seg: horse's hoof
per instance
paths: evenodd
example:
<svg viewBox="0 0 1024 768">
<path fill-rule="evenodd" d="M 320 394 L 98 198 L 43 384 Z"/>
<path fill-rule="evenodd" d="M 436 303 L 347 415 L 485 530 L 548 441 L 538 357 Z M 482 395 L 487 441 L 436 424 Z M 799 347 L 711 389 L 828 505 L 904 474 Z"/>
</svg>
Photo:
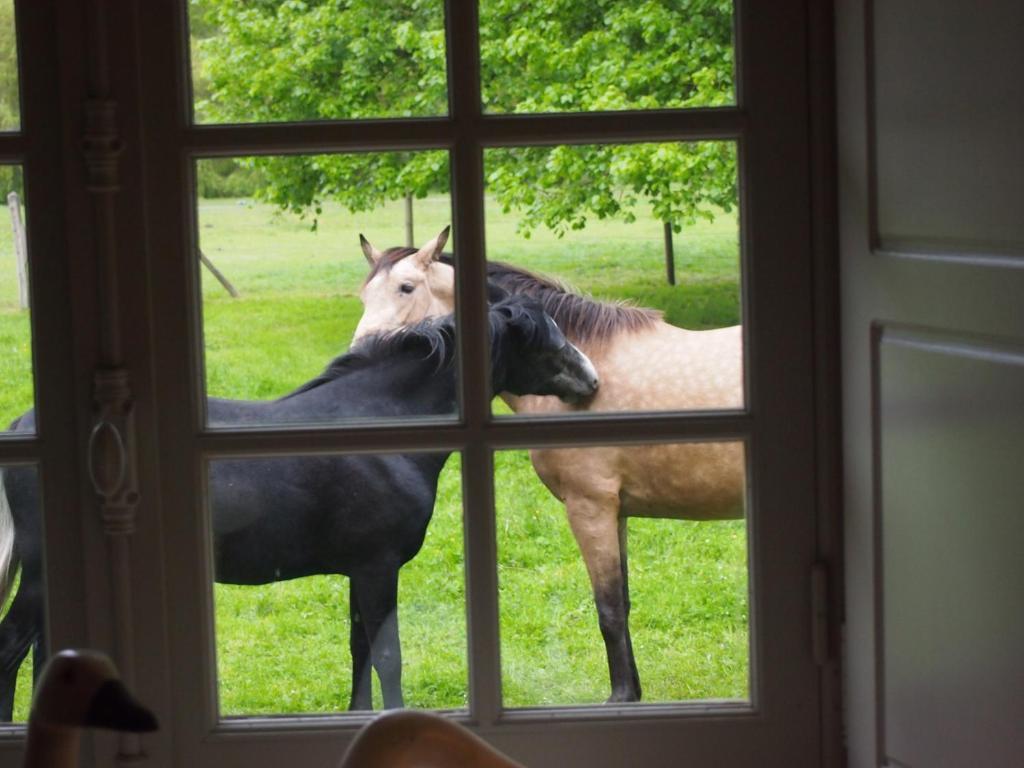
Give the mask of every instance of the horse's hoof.
<svg viewBox="0 0 1024 768">
<path fill-rule="evenodd" d="M 630 691 L 613 691 L 610 697 L 606 700 L 605 704 L 627 703 L 631 703 L 640 701 L 640 697 L 639 693 Z"/>
</svg>

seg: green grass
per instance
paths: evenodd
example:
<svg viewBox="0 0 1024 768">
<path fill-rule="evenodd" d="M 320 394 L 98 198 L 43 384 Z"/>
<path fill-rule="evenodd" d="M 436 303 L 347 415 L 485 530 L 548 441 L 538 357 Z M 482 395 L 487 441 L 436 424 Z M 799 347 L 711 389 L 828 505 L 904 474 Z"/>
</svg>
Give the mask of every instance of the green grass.
<svg viewBox="0 0 1024 768">
<path fill-rule="evenodd" d="M 0 431 L 4 430 L 13 419 L 32 405 L 32 366 L 29 327 L 29 311 L 20 309 L 18 302 L 18 282 L 10 217 L 5 215 L 0 226 Z"/>
<path fill-rule="evenodd" d="M 10 422 L 32 405 L 32 367 L 29 338 L 29 311 L 0 309 L 0 430 L 6 429 Z"/>
<path fill-rule="evenodd" d="M 499 453 L 496 462 L 496 492 L 504 701 L 507 706 L 600 703 L 609 694 L 606 658 L 584 565 L 565 519 L 564 508 L 534 478 L 526 451 Z M 646 702 L 715 697 L 740 698 L 747 696 L 747 628 L 745 536 L 743 522 L 701 523 L 630 518 L 628 525 L 632 636 Z"/>
<path fill-rule="evenodd" d="M 242 292 L 235 300 L 203 269 L 203 309 L 208 389 L 216 396 L 262 398 L 277 396 L 319 372 L 328 359 L 344 350 L 361 313 L 357 292 L 367 269 L 357 243 L 361 231 L 380 249 L 403 242 L 401 203 L 355 217 L 328 204 L 315 233 L 307 223 L 246 201 L 219 200 L 200 203 L 200 234 L 203 250 Z M 496 456 L 501 648 L 505 703 L 509 706 L 600 702 L 609 694 L 606 661 L 585 569 L 565 520 L 564 509 L 537 480 L 525 451 Z M 633 637 L 646 701 L 748 696 L 746 535 L 743 522 L 711 523 L 633 519 L 629 523 Z M 348 703 L 351 675 L 348 654 L 348 585 L 343 577 L 317 577 L 259 587 L 215 586 L 217 645 L 221 709 L 224 714 L 339 711 Z M 678 286 L 665 285 L 661 225 L 642 216 L 632 225 L 599 221 L 560 240 L 542 231 L 525 240 L 515 234 L 515 219 L 488 208 L 488 255 L 560 277 L 591 293 L 661 308 L 670 322 L 694 329 L 737 323 L 739 306 L 736 218 L 728 214 L 690 228 L 675 238 Z M 421 553 L 401 571 L 400 621 L 404 661 L 403 685 L 408 705 L 445 708 L 466 706 L 468 683 L 459 460 L 454 455 L 443 473 L 434 517 Z M 10 235 L 0 228 L 0 417 L 5 423 L 32 404 L 27 313 L 15 307 Z M 427 240 L 452 220 L 447 197 L 416 201 L 417 241 Z M 16 715 L 27 714 L 27 663 L 22 667 Z"/>
</svg>

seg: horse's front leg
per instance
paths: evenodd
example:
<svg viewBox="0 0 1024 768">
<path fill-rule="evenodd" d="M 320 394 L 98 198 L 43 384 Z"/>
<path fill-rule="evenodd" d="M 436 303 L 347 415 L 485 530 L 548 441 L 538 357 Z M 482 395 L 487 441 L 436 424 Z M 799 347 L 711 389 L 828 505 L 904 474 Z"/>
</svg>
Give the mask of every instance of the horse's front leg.
<svg viewBox="0 0 1024 768">
<path fill-rule="evenodd" d="M 35 676 L 41 667 L 40 660 L 45 663 L 45 656 L 41 657 L 43 640 L 42 624 L 43 618 L 42 604 L 43 600 L 41 576 L 33 569 L 23 567 L 21 581 L 7 614 L 0 623 L 0 722 L 10 722 L 12 717 L 18 670 L 31 647 L 35 644 L 36 655 Z"/>
<path fill-rule="evenodd" d="M 349 710 L 372 710 L 372 674 L 370 650 L 370 642 L 362 616 L 359 610 L 358 600 L 354 586 L 354 581 L 350 578 L 350 651 L 352 662 L 352 689 Z"/>
<path fill-rule="evenodd" d="M 351 577 L 352 590 L 358 601 L 359 611 L 366 634 L 369 639 L 371 663 L 380 678 L 384 709 L 404 707 L 401 685 L 401 655 L 397 611 L 398 564 L 378 566 L 354 572 Z"/>
<path fill-rule="evenodd" d="M 629 603 L 625 570 L 625 541 L 620 541 L 619 503 L 617 495 L 607 494 L 593 497 L 569 496 L 565 502 L 569 521 L 586 565 L 591 582 L 602 635 L 605 643 L 612 689 L 608 702 L 627 702 L 641 700 L 641 689 L 628 626 Z"/>
</svg>

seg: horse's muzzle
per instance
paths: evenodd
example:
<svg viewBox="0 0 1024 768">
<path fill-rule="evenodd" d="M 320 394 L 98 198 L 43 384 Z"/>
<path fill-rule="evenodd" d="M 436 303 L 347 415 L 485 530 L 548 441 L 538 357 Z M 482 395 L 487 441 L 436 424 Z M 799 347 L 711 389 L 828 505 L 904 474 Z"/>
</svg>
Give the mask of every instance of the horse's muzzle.
<svg viewBox="0 0 1024 768">
<path fill-rule="evenodd" d="M 575 404 L 595 394 L 599 386 L 599 377 L 596 369 L 590 359 L 575 346 L 567 341 L 575 359 L 572 373 L 566 375 L 567 383 L 567 394 L 562 397 L 564 401 Z"/>
</svg>

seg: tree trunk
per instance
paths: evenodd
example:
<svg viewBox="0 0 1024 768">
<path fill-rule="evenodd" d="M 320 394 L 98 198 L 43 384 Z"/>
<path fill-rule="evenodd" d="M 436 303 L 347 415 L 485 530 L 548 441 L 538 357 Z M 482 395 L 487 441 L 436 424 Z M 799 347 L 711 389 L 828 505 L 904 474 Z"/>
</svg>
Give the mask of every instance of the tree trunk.
<svg viewBox="0 0 1024 768">
<path fill-rule="evenodd" d="M 671 223 L 666 221 L 664 224 L 664 245 L 666 272 L 667 281 L 669 285 L 676 285 L 672 227 Z"/>
<path fill-rule="evenodd" d="M 415 247 L 414 241 L 413 218 L 413 197 L 412 193 L 407 193 L 405 197 L 405 221 L 406 243 L 406 247 Z"/>
</svg>

